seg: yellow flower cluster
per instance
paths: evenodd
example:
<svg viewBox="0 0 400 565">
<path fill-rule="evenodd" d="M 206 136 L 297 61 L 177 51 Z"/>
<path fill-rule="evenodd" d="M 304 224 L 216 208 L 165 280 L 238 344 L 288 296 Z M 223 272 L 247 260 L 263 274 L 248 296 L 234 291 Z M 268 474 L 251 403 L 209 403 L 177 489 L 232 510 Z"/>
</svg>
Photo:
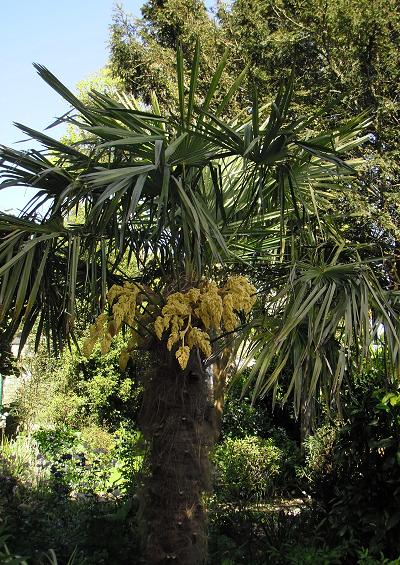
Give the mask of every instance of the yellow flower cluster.
<svg viewBox="0 0 400 565">
<path fill-rule="evenodd" d="M 157 317 L 154 326 L 157 336 L 161 341 L 164 331 L 170 331 L 166 347 L 171 350 L 176 343 L 181 343 L 176 352 L 176 357 L 182 369 L 186 368 L 192 347 L 198 347 L 208 358 L 211 354 L 210 334 L 193 324 L 193 319 L 198 321 L 206 330 L 214 330 L 218 333 L 224 329 L 228 331 L 234 331 L 239 322 L 237 312 L 249 313 L 256 300 L 256 289 L 244 276 L 234 276 L 229 278 L 226 285 L 222 288 L 218 288 L 215 282 L 206 282 L 199 288 L 192 288 L 185 293 L 178 292 L 170 295 L 167 299 L 167 303 L 162 310 L 162 315 Z"/>
<path fill-rule="evenodd" d="M 182 369 L 187 367 L 191 350 L 196 347 L 207 357 L 211 356 L 210 332 L 217 334 L 224 330 L 230 332 L 235 330 L 239 323 L 238 312 L 249 313 L 256 300 L 256 289 L 244 276 L 234 276 L 229 278 L 225 286 L 220 288 L 213 282 L 205 282 L 198 288 L 192 288 L 186 292 L 177 292 L 169 295 L 160 315 L 155 320 L 154 327 L 157 337 L 161 340 L 165 331 L 169 332 L 167 348 L 170 352 L 177 343 L 178 345 L 175 355 Z M 143 298 L 139 296 L 143 289 L 137 284 L 124 283 L 124 286 L 113 285 L 107 295 L 107 301 L 112 309 L 112 314 L 102 313 L 90 328 L 89 335 L 83 346 L 84 356 L 90 356 L 96 343 L 100 342 L 103 355 L 109 351 L 113 336 L 117 334 L 124 322 L 131 328 L 131 337 L 126 348 L 121 351 L 119 362 L 120 368 L 124 370 L 134 348 L 138 343 L 139 337 L 135 329 L 138 305 Z M 141 325 L 149 325 L 149 318 L 145 313 L 141 320 Z"/>
<path fill-rule="evenodd" d="M 238 319 L 235 312 L 243 311 L 246 315 L 250 312 L 256 300 L 256 288 L 248 281 L 246 277 L 240 276 L 234 276 L 228 279 L 227 283 L 223 289 L 223 312 L 222 316 L 224 323 L 224 327 L 226 331 L 234 331 L 238 324 Z"/>
<path fill-rule="evenodd" d="M 86 357 L 90 356 L 96 343 L 101 340 L 102 344 L 102 351 L 107 348 L 105 344 L 109 341 L 107 327 L 108 317 L 106 313 L 101 313 L 98 317 L 95 322 L 95 323 L 90 326 L 89 337 L 85 341 L 82 349 L 83 353 Z M 109 343 L 111 343 L 111 335 L 110 339 Z"/>
<path fill-rule="evenodd" d="M 141 290 L 139 286 L 131 283 L 125 283 L 123 287 L 116 285 L 112 286 L 107 295 L 107 300 L 110 305 L 112 305 L 112 316 L 109 323 L 109 331 L 112 336 L 117 334 L 121 326 L 122 322 L 124 322 L 131 327 L 135 324 L 135 318 L 137 303 L 137 298 Z"/>
<path fill-rule="evenodd" d="M 137 298 L 141 291 L 140 287 L 134 284 L 126 283 L 123 286 L 113 285 L 107 294 L 107 301 L 112 308 L 111 316 L 104 312 L 99 315 L 94 324 L 90 326 L 89 336 L 85 341 L 83 345 L 83 353 L 86 357 L 90 356 L 96 343 L 100 341 L 102 354 L 108 353 L 113 338 L 118 332 L 123 322 L 132 328 L 135 324 L 135 316 L 137 305 Z M 122 350 L 119 361 L 121 369 L 125 369 L 132 350 L 135 344 L 135 334 L 132 330 L 132 336 L 128 343 L 128 346 Z"/>
<path fill-rule="evenodd" d="M 206 282 L 202 289 L 198 307 L 194 310 L 196 315 L 202 322 L 207 330 L 212 329 L 218 330 L 220 328 L 223 311 L 223 302 L 219 292 L 219 290 L 215 282 Z"/>
</svg>

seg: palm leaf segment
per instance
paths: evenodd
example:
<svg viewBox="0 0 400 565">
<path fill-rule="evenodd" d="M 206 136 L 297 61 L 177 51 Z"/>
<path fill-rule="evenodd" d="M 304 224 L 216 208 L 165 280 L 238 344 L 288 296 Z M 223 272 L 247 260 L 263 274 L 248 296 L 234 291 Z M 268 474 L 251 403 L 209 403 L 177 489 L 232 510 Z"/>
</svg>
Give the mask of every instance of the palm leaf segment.
<svg viewBox="0 0 400 565">
<path fill-rule="evenodd" d="M 254 397 L 273 391 L 274 400 L 278 394 L 284 402 L 293 393 L 296 414 L 308 414 L 309 418 L 313 419 L 316 399 L 324 400 L 324 405 L 329 409 L 334 406 L 341 412 L 339 393 L 343 379 L 354 371 L 359 374 L 377 349 L 383 350 L 388 366 L 388 379 L 399 373 L 400 361 L 400 293 L 383 290 L 369 265 L 361 262 L 356 252 L 350 253 L 342 245 L 333 251 L 321 248 L 314 254 L 294 263 L 287 281 L 274 296 L 270 294 L 264 314 L 254 323 L 252 339 L 249 343 L 245 365 L 255 359 L 246 386 L 252 385 Z"/>
</svg>

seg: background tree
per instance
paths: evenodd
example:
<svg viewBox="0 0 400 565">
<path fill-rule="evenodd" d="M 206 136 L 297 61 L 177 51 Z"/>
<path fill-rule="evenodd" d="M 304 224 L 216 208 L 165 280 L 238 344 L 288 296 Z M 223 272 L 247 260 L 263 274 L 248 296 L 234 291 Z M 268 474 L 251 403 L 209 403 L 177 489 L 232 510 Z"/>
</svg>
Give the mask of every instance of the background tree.
<svg viewBox="0 0 400 565">
<path fill-rule="evenodd" d="M 207 13 L 202 2 L 166 0 L 161 2 L 149 2 L 144 5 L 141 19 L 132 19 L 120 10 L 116 12 L 111 35 L 111 69 L 114 74 L 122 78 L 125 88 L 147 101 L 150 90 L 160 88 L 160 103 L 177 106 L 177 91 L 173 84 L 173 51 L 179 43 L 183 46 L 185 64 L 189 67 L 195 37 L 201 37 L 207 69 L 214 70 L 227 45 L 232 53 L 226 72 L 233 79 L 248 65 L 249 71 L 242 90 L 230 111 L 248 108 L 248 93 L 256 86 L 261 99 L 270 100 L 281 79 L 295 69 L 296 87 L 293 109 L 300 115 L 312 115 L 327 101 L 334 102 L 334 112 L 328 112 L 328 122 L 321 116 L 319 126 L 324 128 L 346 116 L 354 116 L 366 110 L 372 114 L 374 120 L 370 126 L 370 145 L 364 149 L 364 175 L 360 180 L 358 193 L 353 192 L 351 201 L 338 201 L 344 216 L 343 227 L 349 240 L 364 243 L 372 255 L 386 255 L 384 284 L 397 286 L 399 282 L 399 198 L 398 194 L 399 172 L 399 145 L 397 139 L 399 119 L 399 104 L 397 88 L 399 82 L 398 53 L 400 18 L 396 0 L 337 2 L 333 1 L 307 0 L 260 2 L 256 0 L 237 0 L 228 4 L 218 2 L 215 17 Z"/>
<path fill-rule="evenodd" d="M 175 111 L 178 106 L 178 94 L 175 69 L 175 55 L 178 44 L 182 46 L 183 59 L 186 70 L 190 69 L 197 38 L 201 39 L 203 59 L 202 72 L 199 78 L 197 95 L 205 95 L 208 89 L 210 78 L 215 71 L 223 53 L 218 38 L 218 27 L 209 17 L 203 2 L 199 0 L 174 0 L 170 2 L 149 2 L 142 7 L 143 19 L 136 19 L 125 13 L 120 6 L 116 9 L 111 30 L 111 72 L 123 82 L 124 88 L 146 103 L 150 103 L 151 92 L 156 92 L 160 107 Z M 220 78 L 225 87 L 232 83 L 229 76 L 225 76 Z"/>
</svg>

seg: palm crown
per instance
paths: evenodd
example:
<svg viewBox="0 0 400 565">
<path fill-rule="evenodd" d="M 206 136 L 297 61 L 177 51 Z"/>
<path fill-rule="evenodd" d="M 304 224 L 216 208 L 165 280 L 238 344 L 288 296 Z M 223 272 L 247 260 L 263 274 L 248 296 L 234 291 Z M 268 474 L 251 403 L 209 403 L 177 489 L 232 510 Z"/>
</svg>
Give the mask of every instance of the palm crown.
<svg viewBox="0 0 400 565">
<path fill-rule="evenodd" d="M 397 320 L 392 298 L 382 291 L 369 266 L 362 267 L 356 252 L 349 250 L 335 224 L 331 203 L 352 190 L 351 180 L 358 162 L 342 159 L 363 141 L 361 134 L 368 122 L 364 115 L 328 132 L 313 134 L 310 119 L 297 119 L 290 113 L 293 79 L 280 89 L 274 102 L 260 108 L 255 94 L 248 111 L 227 119 L 229 106 L 245 75 L 244 70 L 221 101 L 213 102 L 226 61 L 225 55 L 211 80 L 207 95 L 200 102 L 196 96 L 200 52 L 197 44 L 191 75 L 184 79 L 181 51 L 177 57 L 178 114 L 162 116 L 153 94 L 151 108 L 142 109 L 135 100 L 122 95 L 117 99 L 92 91 L 89 104 L 83 104 L 45 68 L 36 64 L 37 73 L 73 107 L 62 119 L 81 128 L 81 141 L 68 145 L 17 123 L 19 129 L 44 145 L 44 151 L 26 152 L 0 147 L 2 186 L 32 186 L 38 192 L 18 217 L 0 214 L 0 231 L 5 235 L 0 245 L 1 317 L 11 315 L 10 333 L 23 322 L 22 344 L 35 326 L 38 340 L 45 332 L 57 350 L 73 331 L 77 305 L 91 305 L 80 310 L 94 315 L 104 305 L 107 285 L 127 278 L 127 266 L 135 264 L 135 279 L 165 293 L 198 284 L 203 277 L 223 278 L 226 271 L 249 272 L 259 284 L 261 311 L 243 335 L 251 340 L 251 353 L 259 358 L 251 374 L 257 394 L 276 387 L 281 371 L 289 365 L 294 373 L 289 385 L 298 407 L 306 385 L 309 399 L 319 388 L 337 393 L 351 348 L 366 352 L 376 334 L 378 321 L 385 326 L 395 364 L 398 360 Z M 317 251 L 325 246 L 332 250 L 329 258 L 325 256 Z M 276 273 L 266 286 L 263 279 L 265 272 Z M 371 325 L 371 307 L 379 310 Z M 272 373 L 269 366 L 277 354 L 277 362 Z"/>
</svg>

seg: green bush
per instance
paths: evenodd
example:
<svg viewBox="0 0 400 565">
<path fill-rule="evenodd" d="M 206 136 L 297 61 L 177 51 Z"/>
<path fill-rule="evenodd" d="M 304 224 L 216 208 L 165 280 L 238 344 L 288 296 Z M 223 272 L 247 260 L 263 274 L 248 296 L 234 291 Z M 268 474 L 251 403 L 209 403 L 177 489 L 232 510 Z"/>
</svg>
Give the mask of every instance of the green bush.
<svg viewBox="0 0 400 565">
<path fill-rule="evenodd" d="M 262 405 L 252 405 L 250 400 L 246 398 L 242 399 L 230 396 L 225 404 L 222 422 L 222 436 L 225 438 L 242 438 L 248 436 L 257 436 L 266 437 L 271 430 L 272 424 L 270 413 L 266 411 Z"/>
<path fill-rule="evenodd" d="M 50 549 L 54 549 L 59 565 L 66 565 L 76 547 L 74 563 L 81 565 L 107 565 L 113 563 L 120 565 L 130 565 L 132 555 L 139 555 L 138 537 L 134 519 L 135 508 L 126 501 L 112 498 L 100 500 L 92 496 L 73 499 L 47 489 L 32 490 L 19 483 L 14 486 L 12 495 L 2 504 L 3 495 L 0 482 L 0 507 L 7 519 L 8 531 L 10 535 L 7 545 L 12 553 L 27 556 L 29 565 L 50 565 L 46 555 Z"/>
<path fill-rule="evenodd" d="M 278 447 L 272 438 L 264 439 L 254 436 L 249 436 L 244 438 L 235 439 L 229 438 L 215 448 L 212 458 L 215 466 L 216 478 L 216 492 L 219 499 L 232 502 L 237 501 L 258 501 L 274 494 L 282 485 L 283 469 L 285 458 L 283 450 Z"/>
<path fill-rule="evenodd" d="M 133 493 L 137 487 L 144 456 L 144 444 L 140 432 L 122 427 L 117 430 L 114 435 L 95 425 L 91 425 L 81 430 L 76 430 L 64 426 L 51 429 L 40 429 L 33 433 L 33 437 L 36 442 L 41 465 L 48 469 L 52 483 L 54 489 L 79 496 L 83 494 L 91 494 L 118 493 L 119 496 L 126 492 Z"/>
<path fill-rule="evenodd" d="M 66 563 L 73 550 L 77 546 L 76 561 L 80 565 L 97 565 L 117 562 L 122 565 L 129 563 L 129 555 L 132 550 L 136 555 L 138 551 L 134 517 L 137 503 L 133 493 L 137 486 L 138 478 L 143 459 L 143 444 L 140 433 L 121 428 L 113 435 L 93 424 L 81 430 L 74 430 L 65 426 L 52 429 L 39 429 L 31 436 L 22 433 L 12 440 L 5 439 L 0 457 L 0 526 L 4 518 L 9 525 L 10 537 L 10 548 L 16 553 L 29 556 L 29 565 L 47 563 L 43 553 L 51 548 L 55 549 L 59 563 Z"/>
<path fill-rule="evenodd" d="M 246 381 L 246 377 L 243 374 L 235 379 L 233 384 L 227 394 L 222 420 L 222 438 L 242 438 L 248 436 L 273 437 L 276 431 L 281 437 L 282 434 L 295 440 L 299 439 L 299 423 L 295 420 L 293 411 L 289 405 L 277 404 L 273 410 L 271 407 L 271 397 L 269 396 L 254 403 L 249 396 L 243 396 L 243 391 Z"/>
<path fill-rule="evenodd" d="M 56 492 L 68 494 L 74 491 L 77 495 L 106 492 L 110 485 L 110 478 L 112 466 L 111 453 L 106 449 L 92 449 L 82 442 L 81 432 L 64 426 L 49 430 L 39 429 L 32 435 L 38 444 L 42 465 L 48 469 L 52 487 Z"/>
<path fill-rule="evenodd" d="M 84 424 L 88 421 L 87 416 L 87 398 L 84 397 L 77 394 L 72 391 L 62 392 L 56 389 L 46 409 L 46 418 L 42 425 L 52 424 L 56 426 L 75 426 L 77 422 L 81 422 Z"/>
<path fill-rule="evenodd" d="M 19 390 L 17 404 L 20 423 L 26 429 L 30 430 L 36 427 L 57 426 L 76 426 L 77 421 L 83 426 L 94 424 L 108 427 L 112 432 L 125 422 L 135 423 L 141 400 L 142 389 L 140 383 L 141 376 L 149 362 L 147 353 L 138 353 L 128 364 L 126 371 L 122 372 L 119 367 L 119 357 L 121 350 L 126 344 L 125 338 L 120 335 L 114 341 L 108 354 L 102 356 L 98 346 L 89 359 L 84 358 L 75 346 L 63 352 L 60 358 L 49 357 L 46 351 L 41 349 L 37 354 L 28 356 L 24 362 L 31 375 Z"/>
<path fill-rule="evenodd" d="M 294 544 L 290 543 L 283 544 L 279 549 L 273 548 L 267 552 L 268 558 L 268 562 L 278 565 L 340 565 L 345 561 L 346 555 L 346 549 L 342 547 L 332 548 L 326 547 L 323 542 L 318 546 L 303 541 L 303 543 Z"/>
<path fill-rule="evenodd" d="M 142 434 L 138 431 L 129 429 L 123 426 L 115 433 L 115 442 L 114 455 L 117 461 L 116 469 L 117 473 L 115 476 L 118 487 L 124 494 L 132 493 L 136 491 L 140 480 L 140 475 L 143 465 L 146 446 Z"/>
<path fill-rule="evenodd" d="M 68 493 L 72 492 L 79 496 L 83 494 L 100 494 L 110 492 L 122 493 L 134 491 L 137 486 L 138 476 L 143 462 L 144 446 L 139 432 L 120 428 L 113 437 L 109 432 L 94 425 L 79 431 L 64 426 L 52 429 L 39 429 L 33 435 L 38 447 L 42 464 L 48 468 L 54 489 Z"/>
<path fill-rule="evenodd" d="M 62 423 L 61 419 L 57 420 L 58 406 L 63 403 L 72 405 L 69 410 L 70 418 L 75 418 L 75 414 L 80 413 L 79 419 L 87 424 L 92 423 L 107 427 L 111 430 L 116 430 L 123 422 L 136 422 L 141 398 L 140 376 L 146 368 L 147 358 L 143 352 L 130 361 L 126 370 L 122 372 L 119 367 L 119 358 L 121 350 L 126 344 L 125 338 L 121 335 L 116 337 L 109 352 L 105 355 L 101 355 L 100 348 L 96 347 L 90 358 L 86 359 L 75 349 L 65 353 L 53 376 L 58 383 L 56 394 L 50 404 L 51 416 L 54 423 Z"/>
<path fill-rule="evenodd" d="M 334 486 L 340 471 L 334 456 L 334 448 L 340 432 L 340 426 L 332 424 L 324 424 L 305 440 L 304 445 L 304 449 L 305 461 L 299 472 L 302 479 L 302 486 L 312 495 L 314 495 L 325 503 L 329 503 L 334 495 Z"/>
<path fill-rule="evenodd" d="M 343 546 L 331 548 L 325 543 L 323 537 L 316 535 L 316 531 L 319 517 L 308 504 L 297 505 L 296 510 L 277 504 L 271 504 L 267 510 L 264 505 L 240 508 L 240 510 L 230 505 L 215 506 L 209 514 L 210 550 L 210 565 L 218 564 L 231 565 L 263 565 L 270 564 L 276 565 L 299 564 L 325 565 L 339 563 L 347 563 L 346 559 L 347 549 Z"/>
<path fill-rule="evenodd" d="M 378 558 L 381 553 L 388 559 L 398 558 L 400 552 L 400 392 L 396 390 L 373 389 L 370 383 L 361 382 L 352 388 L 351 398 L 347 399 L 347 420 L 341 428 L 324 427 L 306 442 L 307 462 L 305 470 L 314 499 L 325 509 L 325 517 L 320 526 L 320 530 L 325 533 L 331 544 L 349 543 L 354 548 L 365 547 L 369 552 L 369 559 Z M 352 554 L 355 560 L 356 549 Z"/>
<path fill-rule="evenodd" d="M 11 439 L 5 439 L 0 456 L 0 524 L 4 515 L 9 524 L 11 533 L 10 546 L 13 552 L 29 556 L 29 565 L 37 565 L 47 561 L 46 554 L 50 548 L 54 548 L 59 563 L 67 563 L 69 557 L 77 546 L 76 561 L 80 565 L 96 565 L 117 562 L 123 564 L 131 562 L 130 555 L 138 555 L 138 550 L 135 519 L 137 500 L 133 493 L 137 490 L 145 447 L 140 434 L 135 428 L 137 414 L 141 399 L 140 375 L 148 362 L 146 354 L 141 353 L 129 363 L 126 372 L 121 372 L 118 363 L 120 350 L 124 345 L 124 338 L 120 336 L 108 354 L 102 357 L 97 349 L 89 359 L 83 358 L 76 348 L 64 352 L 59 359 L 49 357 L 43 349 L 36 355 L 25 359 L 26 369 L 33 376 L 20 388 L 16 406 L 16 414 L 23 432 Z"/>
<path fill-rule="evenodd" d="M 94 450 L 101 449 L 110 452 L 115 448 L 115 439 L 111 433 L 102 427 L 95 424 L 90 424 L 80 429 L 80 438 L 83 445 L 86 449 Z"/>
<path fill-rule="evenodd" d="M 325 424 L 316 430 L 314 434 L 309 436 L 305 441 L 304 445 L 306 456 L 306 466 L 313 472 L 322 474 L 331 473 L 333 470 L 334 465 L 333 456 L 333 447 L 338 435 L 338 427 L 331 424 Z"/>
<path fill-rule="evenodd" d="M 29 431 L 36 426 L 44 426 L 53 420 L 49 417 L 53 400 L 57 395 L 58 383 L 55 377 L 56 371 L 60 361 L 56 358 L 49 355 L 46 348 L 42 345 L 37 352 L 30 351 L 28 346 L 28 353 L 21 362 L 21 369 L 31 377 L 23 380 L 22 384 L 18 389 L 14 408 L 19 425 L 26 431 Z M 69 401 L 64 404 L 59 402 L 59 407 L 64 413 L 64 406 L 69 404 Z"/>
</svg>

